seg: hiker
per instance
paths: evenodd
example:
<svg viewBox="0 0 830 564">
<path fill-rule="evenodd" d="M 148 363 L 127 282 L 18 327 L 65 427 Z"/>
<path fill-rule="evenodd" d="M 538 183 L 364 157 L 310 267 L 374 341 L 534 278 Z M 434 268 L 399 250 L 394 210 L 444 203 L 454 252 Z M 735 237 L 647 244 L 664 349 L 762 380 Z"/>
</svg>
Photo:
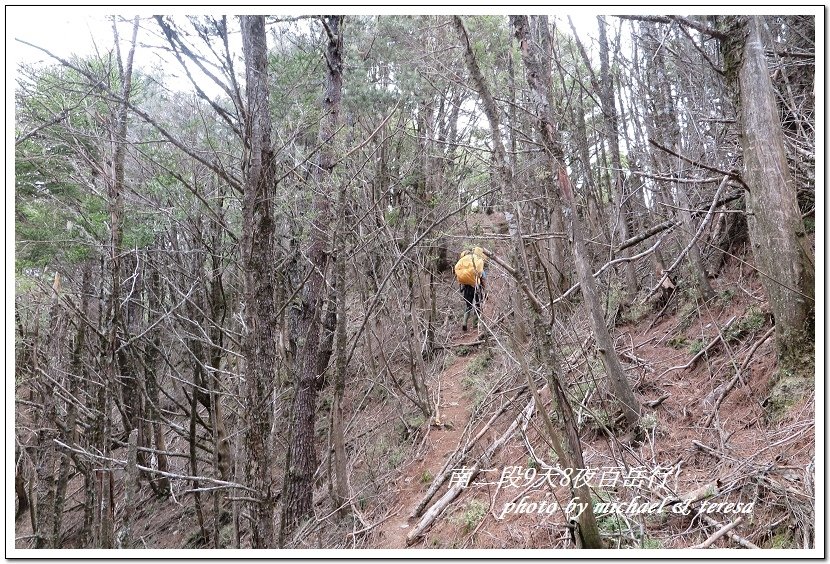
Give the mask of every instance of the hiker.
<svg viewBox="0 0 830 564">
<path fill-rule="evenodd" d="M 486 295 L 485 289 L 486 271 L 486 252 L 480 247 L 475 247 L 472 252 L 466 250 L 461 253 L 459 261 L 455 265 L 454 269 L 465 304 L 462 326 L 462 331 L 467 331 L 470 311 L 474 312 L 473 322 L 476 327 L 481 316 L 481 306 Z"/>
</svg>

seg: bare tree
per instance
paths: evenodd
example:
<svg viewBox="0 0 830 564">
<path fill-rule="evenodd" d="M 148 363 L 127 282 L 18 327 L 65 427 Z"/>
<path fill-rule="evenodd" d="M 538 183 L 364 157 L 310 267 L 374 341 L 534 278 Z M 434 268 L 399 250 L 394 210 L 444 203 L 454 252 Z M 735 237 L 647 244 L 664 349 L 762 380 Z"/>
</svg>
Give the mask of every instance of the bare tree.
<svg viewBox="0 0 830 564">
<path fill-rule="evenodd" d="M 291 408 L 289 445 L 286 458 L 280 538 L 280 546 L 284 545 L 289 535 L 301 521 L 313 514 L 312 498 L 314 473 L 316 469 L 315 434 L 317 382 L 318 377 L 321 327 L 328 255 L 329 231 L 332 220 L 329 192 L 334 182 L 332 174 L 336 161 L 334 143 L 339 119 L 342 91 L 343 55 L 342 16 L 326 16 L 321 19 L 328 40 L 325 55 L 327 75 L 323 100 L 324 113 L 319 132 L 320 150 L 316 176 L 319 185 L 312 204 L 315 214 L 311 235 L 310 247 L 307 252 L 311 270 L 302 290 L 302 306 L 295 333 L 303 338 L 294 367 L 294 394 Z"/>
<path fill-rule="evenodd" d="M 634 396 L 616 352 L 603 315 L 585 245 L 583 231 L 569 177 L 563 163 L 564 153 L 557 139 L 557 130 L 546 103 L 550 80 L 540 70 L 538 64 L 539 58 L 528 36 L 528 22 L 526 16 L 513 16 L 513 23 L 520 45 L 528 76 L 528 80 L 535 95 L 538 124 L 546 151 L 556 175 L 566 208 L 565 215 L 571 225 L 571 232 L 573 239 L 573 255 L 580 282 L 580 288 L 585 300 L 592 322 L 592 329 L 606 369 L 617 399 L 621 406 L 629 427 L 635 427 L 639 418 L 639 404 Z"/>
<path fill-rule="evenodd" d="M 504 147 L 499 128 L 498 109 L 481 72 L 470 42 L 469 35 L 462 19 L 454 15 L 453 22 L 461 42 L 465 61 L 475 87 L 481 98 L 490 126 L 494 155 L 494 167 L 498 174 L 502 190 L 513 191 L 512 173 L 507 165 Z M 580 517 L 580 536 L 585 548 L 600 548 L 602 544 L 590 502 L 590 494 L 585 487 L 574 492 L 580 501 L 587 504 L 587 509 Z M 570 432 L 566 434 L 571 455 L 563 463 L 576 465 L 581 457 L 581 447 L 577 434 Z M 515 256 L 520 269 L 527 269 L 524 254 L 524 248 L 518 228 L 513 235 Z M 526 39 L 527 27 L 527 18 L 514 20 L 514 24 L 517 28 L 517 35 Z M 559 377 L 554 365 L 550 364 L 547 368 L 556 388 Z M 534 329 L 541 327 L 540 318 L 541 312 L 536 304 Z M 526 288 L 524 281 L 526 274 L 522 274 L 523 270 L 518 270 L 517 282 L 519 285 Z M 547 95 L 539 96 L 540 89 L 537 93 L 537 103 L 546 107 Z M 566 405 L 560 405 L 563 419 L 567 419 L 570 411 Z M 528 70 L 530 75 L 540 76 L 538 69 L 532 66 Z M 532 304 L 536 303 L 531 291 L 525 291 Z M 549 349 L 549 341 L 540 345 L 545 350 Z M 549 123 L 542 121 L 542 128 L 550 127 Z M 568 402 L 562 395 L 556 399 Z M 523 56 L 528 54 L 523 45 Z"/>
<path fill-rule="evenodd" d="M 244 124 L 245 159 L 243 163 L 243 172 L 245 179 L 243 201 L 242 259 L 244 275 L 245 309 L 245 334 L 243 349 L 246 362 L 246 398 L 247 402 L 245 443 L 247 448 L 246 479 L 262 498 L 251 501 L 252 547 L 269 548 L 274 546 L 274 517 L 276 494 L 273 482 L 272 416 L 271 404 L 274 400 L 276 352 L 274 335 L 275 315 L 272 261 L 274 257 L 274 222 L 272 212 L 275 177 L 273 150 L 271 144 L 271 116 L 269 111 L 268 58 L 264 16 L 241 16 L 241 25 L 246 75 L 246 108 Z"/>
<path fill-rule="evenodd" d="M 615 216 L 612 220 L 622 241 L 628 240 L 629 235 L 629 225 L 631 204 L 624 190 L 623 174 L 619 143 L 620 139 L 619 121 L 615 98 L 615 80 L 610 70 L 609 57 L 609 48 L 607 36 L 607 25 L 604 17 L 598 16 L 599 32 L 600 63 L 599 95 L 601 102 L 604 122 L 606 127 L 605 132 L 606 140 L 609 146 L 610 158 L 612 192 L 615 206 Z M 639 285 L 635 270 L 635 264 L 631 261 L 626 261 L 622 267 L 624 275 L 625 290 L 629 303 L 636 296 Z M 627 251 L 623 251 L 621 257 L 627 257 Z"/>
<path fill-rule="evenodd" d="M 748 222 L 752 247 L 774 316 L 779 359 L 787 363 L 799 362 L 798 358 L 813 337 L 811 324 L 814 314 L 814 261 L 798 206 L 795 186 L 787 161 L 781 122 L 769 73 L 761 32 L 764 20 L 761 16 L 727 18 L 728 36 L 722 47 L 727 76 L 737 94 L 741 138 L 743 149 L 743 179 L 746 185 Z"/>
</svg>

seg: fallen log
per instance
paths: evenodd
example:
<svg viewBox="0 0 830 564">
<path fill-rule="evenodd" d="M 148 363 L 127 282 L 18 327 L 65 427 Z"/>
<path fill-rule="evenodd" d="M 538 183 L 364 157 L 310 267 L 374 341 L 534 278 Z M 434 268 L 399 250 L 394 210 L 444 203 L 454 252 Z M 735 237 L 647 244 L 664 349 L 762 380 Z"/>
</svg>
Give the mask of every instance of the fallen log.
<svg viewBox="0 0 830 564">
<path fill-rule="evenodd" d="M 463 461 L 465 457 L 477 442 L 492 426 L 496 419 L 506 411 L 510 405 L 526 391 L 526 388 L 522 388 L 509 402 L 505 403 L 499 411 L 493 415 L 477 434 L 461 448 L 457 449 L 447 460 L 442 468 L 439 472 L 425 495 L 410 515 L 410 518 L 416 518 L 422 514 L 427 505 L 451 475 L 454 468 Z"/>
<path fill-rule="evenodd" d="M 743 516 L 739 516 L 737 519 L 723 526 L 702 543 L 691 547 L 693 549 L 703 549 L 707 548 L 720 538 L 725 535 L 743 521 Z"/>
<path fill-rule="evenodd" d="M 759 549 L 761 548 L 746 539 L 735 533 L 733 530 L 729 529 L 724 533 L 737 543 L 742 546 L 749 549 Z M 716 520 L 712 518 L 707 515 L 700 515 L 701 518 L 711 525 L 718 526 L 719 524 Z"/>
<path fill-rule="evenodd" d="M 405 544 L 410 545 L 420 538 L 425 532 L 463 490 L 467 484 L 453 485 L 424 515 L 407 536 Z M 535 407 L 535 401 L 531 398 L 530 402 L 514 420 L 504 434 L 496 441 L 488 447 L 471 468 L 466 470 L 469 474 L 469 480 L 473 479 L 489 461 L 492 456 L 510 439 L 523 420 L 530 417 Z"/>
</svg>

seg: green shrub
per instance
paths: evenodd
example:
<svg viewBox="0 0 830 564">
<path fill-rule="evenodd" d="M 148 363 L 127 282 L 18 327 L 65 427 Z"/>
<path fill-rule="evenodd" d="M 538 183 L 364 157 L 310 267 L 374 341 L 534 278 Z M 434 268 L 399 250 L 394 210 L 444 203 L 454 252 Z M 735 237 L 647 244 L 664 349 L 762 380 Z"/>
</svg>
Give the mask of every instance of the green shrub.
<svg viewBox="0 0 830 564">
<path fill-rule="evenodd" d="M 793 541 L 788 532 L 782 532 L 775 535 L 769 542 L 770 548 L 775 549 L 790 549 L 795 548 Z"/>
<path fill-rule="evenodd" d="M 683 304 L 678 308 L 677 317 L 680 321 L 678 328 L 679 331 L 684 331 L 691 325 L 693 317 L 697 312 L 697 303 L 693 296 L 690 296 L 688 290 L 684 292 L 678 302 Z M 680 300 L 682 297 L 682 302 Z"/>
<path fill-rule="evenodd" d="M 472 532 L 487 513 L 488 507 L 484 502 L 477 500 L 472 500 L 467 503 L 465 510 L 455 517 L 452 521 L 456 524 L 462 526 L 465 534 L 468 534 Z"/>
<path fill-rule="evenodd" d="M 755 334 L 765 325 L 765 317 L 761 309 L 756 306 L 752 306 L 747 309 L 746 313 L 741 319 L 722 331 L 724 338 L 727 342 L 735 342 L 743 338 L 748 334 Z"/>
<path fill-rule="evenodd" d="M 739 326 L 743 332 L 756 332 L 764 326 L 765 322 L 765 315 L 759 307 L 755 306 L 752 306 L 747 309 L 746 314 L 739 322 Z"/>
<path fill-rule="evenodd" d="M 654 413 L 650 413 L 643 416 L 640 420 L 640 424 L 643 429 L 651 430 L 657 427 L 658 421 L 657 417 Z"/>
<path fill-rule="evenodd" d="M 409 416 L 406 420 L 407 424 L 410 428 L 414 428 L 416 429 L 422 426 L 425 422 L 425 418 L 422 412 L 419 411 L 414 414 Z"/>
<path fill-rule="evenodd" d="M 396 468 L 404 461 L 406 454 L 406 450 L 401 446 L 394 446 L 390 451 L 388 455 L 388 461 L 390 468 Z"/>
<path fill-rule="evenodd" d="M 660 540 L 647 537 L 642 540 L 642 549 L 659 549 L 663 548 L 662 542 Z"/>
<path fill-rule="evenodd" d="M 475 376 L 481 374 L 486 371 L 490 364 L 492 359 L 491 352 L 488 350 L 483 353 L 478 355 L 471 360 L 467 368 L 468 374 Z"/>
<path fill-rule="evenodd" d="M 648 303 L 643 303 L 637 302 L 623 309 L 621 314 L 621 318 L 624 323 L 634 324 L 638 323 L 651 313 L 651 305 Z"/>
<path fill-rule="evenodd" d="M 602 534 L 611 535 L 619 534 L 623 529 L 623 525 L 619 517 L 613 514 L 608 514 L 597 519 L 597 524 L 599 529 Z"/>
<path fill-rule="evenodd" d="M 385 215 L 386 222 L 390 227 L 394 227 L 399 223 L 400 219 L 400 211 L 397 207 L 387 211 Z"/>
<path fill-rule="evenodd" d="M 480 406 L 487 397 L 489 390 L 488 382 L 481 374 L 471 374 L 468 372 L 462 379 L 461 384 L 464 389 L 472 392 L 473 406 L 474 411 Z"/>
<path fill-rule="evenodd" d="M 690 354 L 695 355 L 699 353 L 699 352 L 703 350 L 706 344 L 704 340 L 700 339 L 696 339 L 690 343 L 688 349 Z"/>
<path fill-rule="evenodd" d="M 793 406 L 808 394 L 814 391 L 814 381 L 787 369 L 780 369 L 776 373 L 771 384 L 769 397 L 765 406 L 767 411 L 767 419 L 773 423 L 779 422 Z"/>
<path fill-rule="evenodd" d="M 723 305 L 728 305 L 733 300 L 735 293 L 735 289 L 728 288 L 723 290 L 718 293 L 718 297 Z"/>
<path fill-rule="evenodd" d="M 667 344 L 671 347 L 678 350 L 687 346 L 688 344 L 688 340 L 685 336 L 677 335 L 668 340 Z"/>
</svg>

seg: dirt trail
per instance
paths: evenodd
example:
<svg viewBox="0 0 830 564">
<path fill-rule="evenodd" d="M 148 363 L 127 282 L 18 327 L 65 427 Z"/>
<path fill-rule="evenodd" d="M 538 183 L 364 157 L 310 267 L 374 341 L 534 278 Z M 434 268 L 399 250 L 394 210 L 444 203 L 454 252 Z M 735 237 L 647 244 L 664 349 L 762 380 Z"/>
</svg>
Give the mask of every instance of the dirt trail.
<svg viewBox="0 0 830 564">
<path fill-rule="evenodd" d="M 409 515 L 422 498 L 432 481 L 442 468 L 446 460 L 458 447 L 471 414 L 471 406 L 469 400 L 465 397 L 462 380 L 470 362 L 475 355 L 459 357 L 440 376 L 439 412 L 440 427 L 433 423 L 429 427 L 423 448 L 418 458 L 405 467 L 394 486 L 397 491 L 392 504 L 392 515 L 378 527 L 380 537 L 379 548 L 406 548 L 406 537 L 417 519 L 410 519 Z M 476 332 L 454 338 L 454 343 L 460 345 L 468 344 L 477 340 Z"/>
<path fill-rule="evenodd" d="M 473 401 L 464 386 L 463 381 L 471 362 L 486 351 L 486 347 L 477 329 L 471 325 L 466 333 L 461 330 L 459 313 L 450 330 L 452 354 L 466 345 L 472 348 L 469 354 L 455 357 L 452 363 L 429 385 L 438 395 L 438 426 L 434 419 L 430 424 L 418 457 L 403 468 L 398 480 L 391 486 L 396 492 L 390 505 L 391 513 L 377 528 L 376 548 L 406 548 L 406 537 L 419 519 L 410 516 L 450 456 L 459 448 L 472 413 Z M 491 267 L 488 271 L 488 296 L 483 306 L 482 320 L 487 324 L 493 324 L 503 309 L 500 303 L 505 284 L 502 273 L 496 273 Z M 439 499 L 447 485 L 433 497 L 432 502 Z M 460 312 L 463 302 L 459 293 L 457 311 Z"/>
</svg>

